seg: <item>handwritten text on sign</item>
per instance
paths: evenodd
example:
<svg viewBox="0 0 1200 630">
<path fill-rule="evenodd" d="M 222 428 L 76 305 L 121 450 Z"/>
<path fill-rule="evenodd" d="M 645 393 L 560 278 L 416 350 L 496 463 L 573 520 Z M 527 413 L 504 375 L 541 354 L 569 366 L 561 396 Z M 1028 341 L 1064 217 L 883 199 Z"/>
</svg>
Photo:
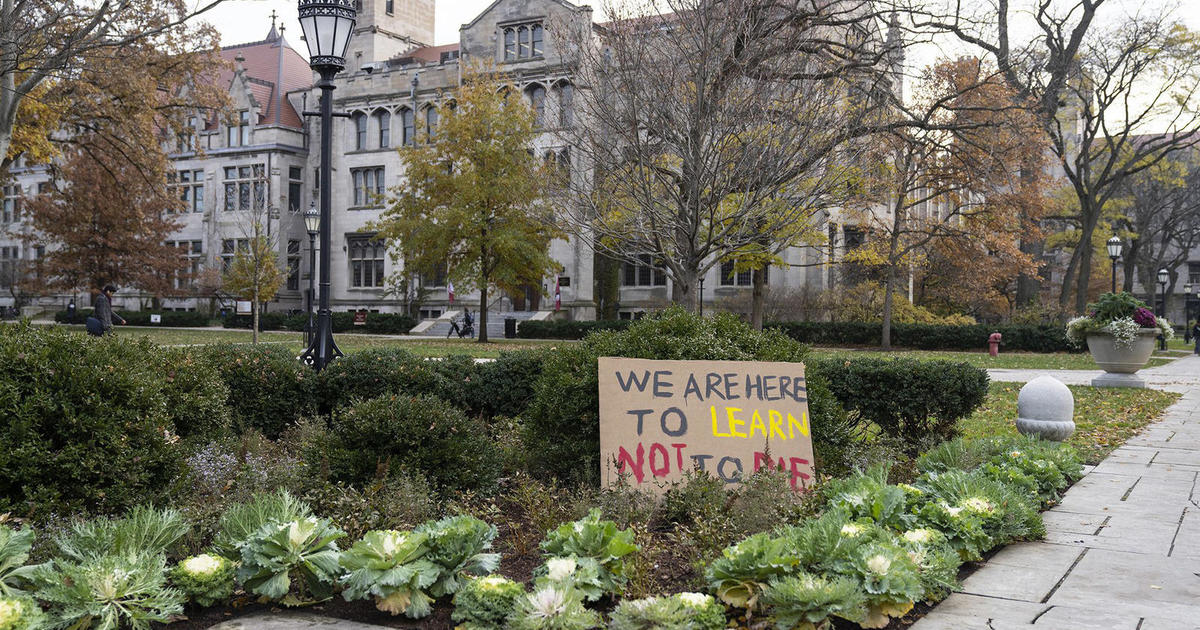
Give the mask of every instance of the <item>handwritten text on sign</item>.
<svg viewBox="0 0 1200 630">
<path fill-rule="evenodd" d="M 684 472 L 698 468 L 730 484 L 737 483 L 766 465 L 790 472 L 793 488 L 805 487 L 812 474 L 812 455 L 804 364 L 763 362 L 663 361 L 603 357 L 599 359 L 600 429 L 603 479 L 610 484 L 623 474 L 633 486 L 656 491 L 662 483 L 682 479 Z"/>
</svg>

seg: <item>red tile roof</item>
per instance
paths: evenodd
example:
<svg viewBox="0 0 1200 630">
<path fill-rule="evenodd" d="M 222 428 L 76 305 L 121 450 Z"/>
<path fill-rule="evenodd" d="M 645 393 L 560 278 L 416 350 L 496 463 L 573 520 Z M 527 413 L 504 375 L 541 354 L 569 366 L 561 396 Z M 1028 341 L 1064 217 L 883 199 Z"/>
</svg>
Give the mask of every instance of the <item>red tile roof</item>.
<svg viewBox="0 0 1200 630">
<path fill-rule="evenodd" d="M 313 73 L 305 59 L 272 29 L 267 39 L 261 41 L 223 47 L 220 54 L 231 66 L 223 73 L 222 81 L 232 81 L 237 57 L 241 56 L 246 76 L 255 80 L 250 83 L 251 91 L 260 108 L 261 119 L 258 124 L 279 124 L 301 129 L 302 118 L 285 97 L 288 92 L 310 88 L 313 82 Z M 282 92 L 282 108 L 277 110 L 276 106 L 281 97 Z"/>
</svg>

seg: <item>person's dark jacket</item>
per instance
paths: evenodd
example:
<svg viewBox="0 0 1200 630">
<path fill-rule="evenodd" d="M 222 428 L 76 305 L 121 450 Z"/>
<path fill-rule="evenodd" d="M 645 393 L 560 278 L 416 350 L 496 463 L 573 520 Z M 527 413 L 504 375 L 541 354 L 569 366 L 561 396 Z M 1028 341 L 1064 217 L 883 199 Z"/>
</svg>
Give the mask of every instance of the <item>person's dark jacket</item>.
<svg viewBox="0 0 1200 630">
<path fill-rule="evenodd" d="M 113 328 L 113 319 L 114 315 L 111 306 L 110 298 L 105 293 L 100 293 L 94 303 L 94 316 L 100 321 L 103 328 L 106 332 Z M 117 316 L 118 320 L 121 317 Z"/>
</svg>

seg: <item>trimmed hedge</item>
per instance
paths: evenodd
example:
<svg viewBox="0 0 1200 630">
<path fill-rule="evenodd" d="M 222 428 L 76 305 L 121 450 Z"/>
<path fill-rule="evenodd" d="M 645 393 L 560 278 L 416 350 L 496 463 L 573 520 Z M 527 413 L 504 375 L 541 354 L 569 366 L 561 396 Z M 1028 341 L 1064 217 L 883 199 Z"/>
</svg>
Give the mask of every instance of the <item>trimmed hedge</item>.
<svg viewBox="0 0 1200 630">
<path fill-rule="evenodd" d="M 524 321 L 518 323 L 517 332 L 517 337 L 524 339 L 564 339 L 577 340 L 585 337 L 593 332 L 607 330 L 626 330 L 632 322 L 625 320 L 608 320 L 586 321 L 553 320 L 543 321 Z"/>
<path fill-rule="evenodd" d="M 924 361 L 902 358 L 873 358 L 841 359 L 831 358 L 812 361 L 806 365 L 809 374 L 820 376 L 846 410 L 859 412 L 862 418 L 876 424 L 883 434 L 898 438 L 906 453 L 916 454 L 935 443 L 953 437 L 958 420 L 968 416 L 984 402 L 988 390 L 989 378 L 985 370 L 967 364 L 947 361 Z"/>
<path fill-rule="evenodd" d="M 958 326 L 923 324 L 893 324 L 891 340 L 894 347 L 928 350 L 960 350 L 979 351 L 987 349 L 989 334 L 999 331 L 1003 336 L 1001 348 L 1010 351 L 1049 352 L 1080 352 L 1081 348 L 1072 344 L 1066 336 L 1065 327 L 1056 325 L 988 325 L 982 324 Z M 840 346 L 878 346 L 881 340 L 882 324 L 866 322 L 802 322 L 770 322 L 767 327 L 776 328 L 800 342 L 817 345 Z"/>
<path fill-rule="evenodd" d="M 315 390 L 323 414 L 346 407 L 360 400 L 373 399 L 385 394 L 424 395 L 433 396 L 460 407 L 467 407 L 467 387 L 477 370 L 477 364 L 468 357 L 453 357 L 442 360 L 428 360 L 400 348 L 381 348 L 356 352 L 338 359 L 326 367 L 316 379 Z"/>
<path fill-rule="evenodd" d="M 183 312 L 169 311 L 158 313 L 150 311 L 116 311 L 117 315 L 126 320 L 126 324 L 132 326 L 192 327 L 208 327 L 210 322 L 209 316 L 201 312 Z M 93 308 L 77 309 L 74 323 L 81 324 L 95 312 Z M 68 323 L 69 319 L 67 310 L 55 312 L 54 318 L 57 323 Z M 152 314 L 161 315 L 161 323 L 151 323 L 150 318 Z"/>
<path fill-rule="evenodd" d="M 276 345 L 217 344 L 192 349 L 201 363 L 224 381 L 228 391 L 226 403 L 232 412 L 236 429 L 239 433 L 255 428 L 268 438 L 276 439 L 303 417 L 314 414 L 316 409 L 313 399 L 313 370 L 299 362 L 292 351 Z"/>
<path fill-rule="evenodd" d="M 369 313 L 365 325 L 353 325 L 354 313 L 334 312 L 332 319 L 334 333 L 354 332 L 372 334 L 407 334 L 418 322 L 407 314 L 378 313 Z M 308 321 L 307 314 L 288 315 L 281 313 L 268 312 L 260 314 L 259 331 L 287 330 L 292 331 L 303 331 Z M 252 317 L 247 315 L 227 315 L 223 321 L 224 328 L 236 328 L 249 329 L 252 324 Z"/>
<path fill-rule="evenodd" d="M 140 504 L 161 500 L 182 470 L 186 446 L 174 435 L 215 436 L 227 430 L 229 414 L 223 403 L 227 393 L 215 370 L 198 368 L 183 352 L 165 351 L 146 340 L 117 337 L 92 338 L 74 331 L 23 324 L 0 327 L 0 415 L 0 511 L 23 515 L 115 513 Z"/>
</svg>

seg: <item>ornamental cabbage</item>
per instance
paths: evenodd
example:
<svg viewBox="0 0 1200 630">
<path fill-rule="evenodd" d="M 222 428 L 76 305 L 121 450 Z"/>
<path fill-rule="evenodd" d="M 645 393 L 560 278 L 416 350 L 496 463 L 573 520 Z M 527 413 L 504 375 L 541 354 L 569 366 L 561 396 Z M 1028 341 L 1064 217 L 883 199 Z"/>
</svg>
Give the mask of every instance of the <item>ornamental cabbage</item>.
<svg viewBox="0 0 1200 630">
<path fill-rule="evenodd" d="M 236 573 L 238 579 L 248 591 L 287 606 L 295 606 L 331 599 L 334 582 L 340 577 L 339 552 L 336 541 L 345 536 L 344 532 L 331 524 L 330 520 L 309 517 L 285 523 L 267 523 L 240 546 L 241 564 Z M 299 588 L 293 593 L 293 582 Z"/>
<path fill-rule="evenodd" d="M 27 527 L 15 531 L 0 524 L 0 597 L 11 598 L 23 594 L 22 588 L 36 570 L 37 566 L 25 566 L 34 538 L 34 531 Z"/>
<path fill-rule="evenodd" d="M 567 585 L 544 585 L 518 599 L 515 610 L 508 620 L 508 630 L 590 630 L 602 627 L 602 619 L 598 613 L 584 607 L 582 592 Z"/>
<path fill-rule="evenodd" d="M 0 630 L 36 630 L 44 625 L 44 616 L 41 610 L 33 600 L 26 597 L 16 596 L 5 596 L 0 598 Z"/>
<path fill-rule="evenodd" d="M 476 576 L 485 575 L 495 570 L 499 564 L 499 554 L 484 552 L 490 548 L 497 532 L 496 528 L 470 515 L 459 515 L 424 524 L 415 531 L 426 536 L 428 551 L 426 559 L 439 567 L 440 573 L 436 582 L 429 587 L 430 594 L 435 598 L 455 593 L 461 585 L 465 576 Z"/>
<path fill-rule="evenodd" d="M 455 608 L 451 617 L 464 630 L 487 630 L 503 627 L 506 619 L 512 614 L 518 599 L 525 595 L 524 586 L 499 575 L 488 576 L 469 580 L 455 595 L 453 601 Z"/>
<path fill-rule="evenodd" d="M 622 601 L 612 612 L 610 626 L 611 630 L 719 630 L 726 625 L 725 609 L 712 596 L 696 593 L 683 593 L 668 597 L 652 597 L 643 599 Z"/>
<path fill-rule="evenodd" d="M 395 615 L 401 614 L 414 619 L 428 616 L 432 611 L 433 598 L 425 591 L 440 579 L 442 569 L 428 559 L 428 537 L 425 533 L 385 530 L 368 532 L 340 557 L 340 563 L 348 572 L 343 581 L 344 588 L 343 597 L 347 601 L 373 597 L 379 610 Z"/>
<path fill-rule="evenodd" d="M 733 607 L 756 610 L 761 593 L 770 580 L 789 574 L 795 565 L 795 559 L 787 554 L 784 540 L 773 537 L 766 533 L 760 533 L 751 536 L 723 550 L 721 557 L 712 562 L 705 571 L 705 578 L 710 588 L 722 602 Z"/>
<path fill-rule="evenodd" d="M 151 622 L 166 623 L 174 616 L 181 613 L 185 597 L 180 591 L 167 587 L 165 582 L 166 566 L 162 554 L 140 553 L 124 553 L 92 557 L 85 561 L 62 560 L 41 565 L 35 573 L 35 580 L 39 584 L 38 598 L 48 605 L 52 627 L 115 629 L 128 627 L 137 630 L 149 630 Z"/>
<path fill-rule="evenodd" d="M 171 582 L 183 591 L 190 601 L 202 607 L 207 607 L 227 600 L 232 596 L 235 584 L 235 565 L 224 557 L 208 554 L 189 557 L 174 567 L 170 574 Z"/>
<path fill-rule="evenodd" d="M 561 557 L 574 556 L 579 559 L 588 558 L 594 559 L 599 569 L 599 577 L 603 590 L 608 593 L 618 593 L 627 581 L 625 559 L 628 554 L 638 551 L 632 532 L 618 528 L 613 521 L 600 519 L 601 513 L 600 509 L 592 509 L 587 516 L 573 523 L 565 523 L 547 533 L 547 538 L 540 544 L 544 554 L 549 557 Z"/>
<path fill-rule="evenodd" d="M 602 569 L 596 559 L 587 557 L 583 558 L 569 556 L 564 558 L 551 558 L 533 573 L 539 578 L 535 581 L 535 586 L 539 587 L 547 585 L 567 585 L 580 591 L 588 601 L 596 601 L 610 592 L 611 583 L 602 577 Z"/>
<path fill-rule="evenodd" d="M 831 617 L 837 617 L 856 622 L 865 618 L 865 595 L 855 580 L 845 577 L 826 578 L 802 571 L 782 579 L 772 581 L 763 592 L 762 599 L 767 610 L 775 619 L 779 628 L 794 628 L 800 630 L 813 630 L 827 627 Z"/>
</svg>

